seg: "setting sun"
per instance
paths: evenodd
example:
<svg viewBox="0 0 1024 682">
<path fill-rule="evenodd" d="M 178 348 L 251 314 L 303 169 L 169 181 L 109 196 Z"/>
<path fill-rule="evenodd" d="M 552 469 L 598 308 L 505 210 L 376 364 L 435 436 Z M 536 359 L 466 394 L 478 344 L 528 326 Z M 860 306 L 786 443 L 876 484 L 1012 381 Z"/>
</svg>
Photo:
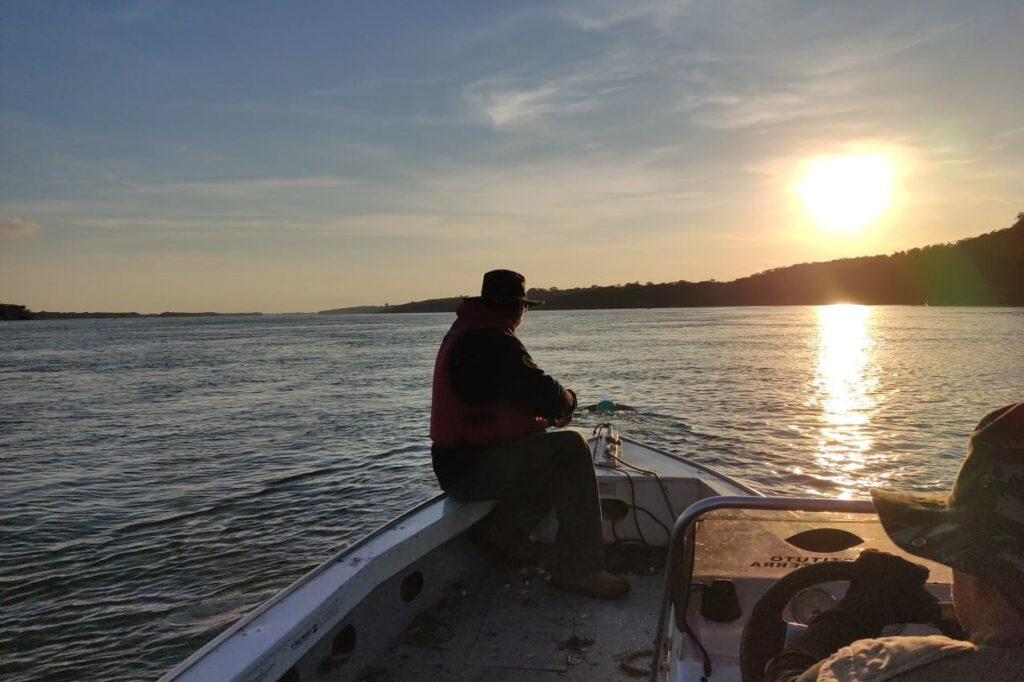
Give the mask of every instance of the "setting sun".
<svg viewBox="0 0 1024 682">
<path fill-rule="evenodd" d="M 877 217 L 890 204 L 890 193 L 893 177 L 892 164 L 885 155 L 858 155 L 817 158 L 810 162 L 798 188 L 805 207 L 824 228 L 839 232 L 848 232 L 864 227 Z"/>
</svg>

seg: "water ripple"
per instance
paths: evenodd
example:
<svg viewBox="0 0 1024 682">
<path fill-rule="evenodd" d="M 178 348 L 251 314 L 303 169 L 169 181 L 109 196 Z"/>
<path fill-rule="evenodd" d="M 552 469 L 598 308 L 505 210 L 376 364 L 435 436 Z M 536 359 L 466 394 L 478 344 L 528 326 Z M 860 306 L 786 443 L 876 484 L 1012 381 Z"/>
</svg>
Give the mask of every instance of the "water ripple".
<svg viewBox="0 0 1024 682">
<path fill-rule="evenodd" d="M 0 469 L 5 506 L 0 522 L 0 652 L 3 680 L 154 679 L 250 609 L 356 538 L 437 492 L 430 467 L 428 427 L 431 370 L 438 342 L 451 320 L 448 315 L 368 316 L 45 321 L 0 325 L 4 355 L 0 373 Z M 963 456 L 966 436 L 984 411 L 1021 398 L 1019 381 L 1004 364 L 1024 351 L 1024 315 L 1021 310 L 881 308 L 823 311 L 813 308 L 718 309 L 548 312 L 529 314 L 520 334 L 538 362 L 579 392 L 581 405 L 609 399 L 636 407 L 613 418 L 623 434 L 693 458 L 777 494 L 863 495 L 871 484 L 928 492 L 948 487 Z M 608 416 L 580 413 L 577 425 L 587 432 Z"/>
</svg>

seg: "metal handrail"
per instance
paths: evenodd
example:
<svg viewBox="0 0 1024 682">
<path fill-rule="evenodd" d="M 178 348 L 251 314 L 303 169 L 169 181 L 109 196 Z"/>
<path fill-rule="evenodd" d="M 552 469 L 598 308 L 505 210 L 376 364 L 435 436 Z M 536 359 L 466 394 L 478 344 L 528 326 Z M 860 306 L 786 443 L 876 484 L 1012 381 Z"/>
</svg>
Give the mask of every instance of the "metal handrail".
<svg viewBox="0 0 1024 682">
<path fill-rule="evenodd" d="M 692 504 L 677 518 L 670 539 L 662 598 L 652 656 L 650 682 L 658 682 L 665 649 L 673 587 L 684 571 L 692 573 L 692 565 L 682 566 L 682 560 L 687 550 L 688 531 L 698 519 L 709 512 L 724 509 L 858 513 L 875 513 L 874 504 L 869 500 L 837 500 L 822 498 L 793 498 L 734 496 L 718 496 L 702 499 Z M 689 590 L 683 590 L 681 606 L 684 612 L 688 607 Z M 688 577 L 682 584 L 690 583 Z"/>
</svg>

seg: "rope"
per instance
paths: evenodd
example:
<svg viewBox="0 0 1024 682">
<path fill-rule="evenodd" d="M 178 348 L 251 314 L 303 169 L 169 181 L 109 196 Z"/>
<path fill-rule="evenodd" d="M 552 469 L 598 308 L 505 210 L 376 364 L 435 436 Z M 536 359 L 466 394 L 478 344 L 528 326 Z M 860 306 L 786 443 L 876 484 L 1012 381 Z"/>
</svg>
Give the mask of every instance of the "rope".
<svg viewBox="0 0 1024 682">
<path fill-rule="evenodd" d="M 642 668 L 636 666 L 631 663 L 643 658 L 650 658 L 653 653 L 653 649 L 646 649 L 644 650 L 624 653 L 617 656 L 620 663 L 619 667 L 625 673 L 631 677 L 648 677 L 651 671 L 649 666 Z"/>
</svg>

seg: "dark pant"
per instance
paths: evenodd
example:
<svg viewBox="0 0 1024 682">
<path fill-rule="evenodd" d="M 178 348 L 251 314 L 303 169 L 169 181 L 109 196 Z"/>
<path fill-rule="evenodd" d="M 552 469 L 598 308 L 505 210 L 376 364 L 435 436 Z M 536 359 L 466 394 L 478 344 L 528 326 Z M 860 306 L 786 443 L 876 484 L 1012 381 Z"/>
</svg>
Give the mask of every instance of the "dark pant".
<svg viewBox="0 0 1024 682">
<path fill-rule="evenodd" d="M 555 544 L 555 567 L 572 571 L 600 568 L 602 539 L 600 505 L 594 469 L 586 439 L 574 430 L 543 433 L 476 453 L 471 469 L 455 483 L 446 487 L 446 492 L 458 500 L 467 502 L 497 500 L 489 533 L 502 534 L 513 540 L 524 540 L 550 509 L 555 508 L 558 525 Z"/>
</svg>

